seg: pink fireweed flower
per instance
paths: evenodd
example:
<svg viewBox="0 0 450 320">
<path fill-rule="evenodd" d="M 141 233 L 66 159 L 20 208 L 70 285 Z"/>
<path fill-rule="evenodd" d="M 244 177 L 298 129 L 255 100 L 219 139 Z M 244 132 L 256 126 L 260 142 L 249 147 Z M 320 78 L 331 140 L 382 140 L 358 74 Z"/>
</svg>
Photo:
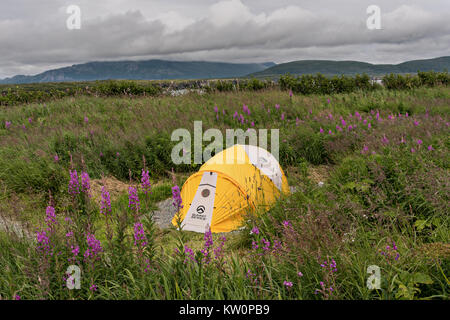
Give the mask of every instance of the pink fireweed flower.
<svg viewBox="0 0 450 320">
<path fill-rule="evenodd" d="M 296 126 L 300 125 L 299 124 L 299 120 L 300 121 L 298 117 L 296 117 Z"/>
<path fill-rule="evenodd" d="M 419 124 L 420 123 L 416 120 L 414 120 L 413 124 L 415 125 L 413 126 L 418 126 Z"/>
<path fill-rule="evenodd" d="M 330 113 L 329 112 L 328 117 L 331 121 L 333 118 L 332 114 Z"/>
<path fill-rule="evenodd" d="M 303 274 L 302 272 L 298 272 L 297 274 L 300 278 L 301 276 L 302 278 Z"/>
<path fill-rule="evenodd" d="M 332 135 L 333 134 L 332 130 L 329 130 L 328 134 Z"/>
<path fill-rule="evenodd" d="M 292 99 L 293 93 L 291 89 L 289 92 L 289 97 L 291 97 Z"/>
<path fill-rule="evenodd" d="M 418 138 L 417 143 L 419 146 L 422 145 L 423 142 L 420 138 L 419 140 Z"/>
<path fill-rule="evenodd" d="M 342 128 L 343 127 L 347 126 L 346 125 L 346 121 L 343 119 L 341 119 Z"/>
<path fill-rule="evenodd" d="M 101 192 L 101 204 L 100 211 L 102 214 L 106 216 L 111 213 L 111 204 L 110 195 L 105 186 L 103 186 Z"/>
<path fill-rule="evenodd" d="M 336 125 L 337 132 L 338 131 L 342 131 L 342 128 L 338 125 Z"/>
<path fill-rule="evenodd" d="M 84 118 L 84 122 L 87 124 L 89 121 L 88 117 L 86 115 Z"/>
<path fill-rule="evenodd" d="M 220 239 L 220 243 L 219 244 L 213 251 L 214 251 L 214 256 L 216 260 L 218 260 L 222 259 L 224 255 L 223 254 L 223 248 L 227 239 L 226 238 L 225 236 L 222 236 L 218 239 Z"/>
<path fill-rule="evenodd" d="M 83 192 L 89 195 L 90 187 L 90 178 L 87 172 L 82 172 L 81 176 L 82 186 L 81 185 L 82 192 Z"/>
<path fill-rule="evenodd" d="M 218 113 L 218 107 L 216 106 L 214 106 L 214 109 L 215 113 Z"/>
<path fill-rule="evenodd" d="M 92 284 L 89 289 L 90 291 L 94 292 L 98 290 L 98 287 L 94 284 Z"/>
<path fill-rule="evenodd" d="M 282 122 L 285 118 L 285 113 L 282 113 L 281 118 Z"/>
<path fill-rule="evenodd" d="M 363 150 L 360 152 L 364 154 L 364 153 L 368 152 L 369 149 L 368 148 L 366 145 L 364 145 Z"/>
<path fill-rule="evenodd" d="M 5 121 L 5 128 L 8 129 L 11 127 L 11 122 L 9 121 Z"/>
<path fill-rule="evenodd" d="M 225 110 L 222 111 L 223 115 L 227 114 L 226 113 Z"/>
<path fill-rule="evenodd" d="M 383 135 L 383 137 L 382 141 L 384 144 L 388 144 L 389 142 L 389 141 L 385 135 Z"/>
<path fill-rule="evenodd" d="M 370 121 L 368 124 L 368 129 L 372 129 L 370 128 L 372 127 Z"/>
<path fill-rule="evenodd" d="M 254 226 L 250 232 L 250 234 L 254 234 L 258 235 L 260 233 L 258 227 L 255 226 L 255 228 Z"/>
<path fill-rule="evenodd" d="M 284 281 L 283 284 L 285 286 L 288 288 L 291 288 L 293 285 L 293 283 L 288 281 Z"/>
<path fill-rule="evenodd" d="M 207 264 L 209 264 L 210 260 L 210 250 L 213 245 L 213 242 L 211 229 L 210 229 L 204 233 L 204 241 L 205 241 L 203 249 L 201 251 L 204 257 L 203 258 L 203 262 Z"/>
<path fill-rule="evenodd" d="M 353 128 L 353 126 L 351 125 L 348 126 L 348 131 L 351 131 Z"/>
<path fill-rule="evenodd" d="M 29 116 L 28 121 L 31 125 L 32 121 L 32 118 L 30 117 Z"/>
<path fill-rule="evenodd" d="M 431 144 L 430 146 L 429 144 L 428 149 L 429 151 L 433 151 L 434 149 Z"/>
<path fill-rule="evenodd" d="M 254 121 L 252 121 L 251 124 L 252 127 L 256 126 L 255 125 Z"/>
<path fill-rule="evenodd" d="M 45 220 L 47 224 L 50 229 L 52 228 L 54 224 L 57 224 L 56 218 L 55 211 L 54 207 L 50 206 L 47 206 L 46 211 L 46 215 Z"/>
<path fill-rule="evenodd" d="M 69 173 L 70 173 L 70 177 L 68 190 L 69 194 L 73 196 L 73 197 L 80 193 L 79 188 L 79 182 L 77 172 L 76 170 L 70 170 Z"/>
<path fill-rule="evenodd" d="M 178 210 L 181 208 L 183 208 L 182 200 L 181 196 L 180 189 L 177 184 L 172 189 L 173 204 Z"/>
<path fill-rule="evenodd" d="M 233 118 L 234 118 L 238 117 L 238 113 L 236 110 L 234 114 L 233 113 Z"/>
<path fill-rule="evenodd" d="M 329 104 L 330 104 L 331 101 L 329 97 L 327 100 L 328 105 Z"/>
<path fill-rule="evenodd" d="M 280 109 L 280 105 L 278 104 L 276 104 L 275 107 L 278 111 Z"/>
<path fill-rule="evenodd" d="M 59 159 L 58 155 L 54 155 L 53 160 L 54 158 L 54 162 L 58 162 L 59 160 Z"/>
<path fill-rule="evenodd" d="M 147 240 L 144 229 L 143 224 L 139 222 L 134 224 L 134 245 L 137 246 L 145 247 L 147 244 Z"/>
<path fill-rule="evenodd" d="M 103 249 L 99 240 L 97 239 L 96 239 L 95 235 L 91 234 L 88 233 L 86 236 L 87 248 L 84 254 L 85 260 L 86 261 L 90 260 L 92 262 L 100 259 L 99 255 L 103 250 Z"/>
<path fill-rule="evenodd" d="M 409 115 L 407 111 L 405 114 L 405 117 L 408 117 Z"/>
<path fill-rule="evenodd" d="M 319 132 L 322 133 L 324 132 L 323 128 L 321 126 Z"/>
<path fill-rule="evenodd" d="M 290 221 L 286 220 L 284 220 L 283 223 L 284 226 L 287 227 L 291 225 Z"/>
<path fill-rule="evenodd" d="M 415 153 L 416 150 L 413 148 L 411 148 L 411 153 Z"/>
<path fill-rule="evenodd" d="M 36 234 L 36 240 L 38 244 L 37 249 L 39 251 L 43 254 L 46 255 L 52 255 L 53 253 L 50 244 L 50 240 L 49 236 L 46 231 L 37 231 Z"/>
<path fill-rule="evenodd" d="M 138 195 L 137 190 L 133 187 L 130 186 L 128 189 L 129 198 L 129 202 L 128 206 L 131 210 L 135 211 L 139 211 L 140 209 L 140 204 Z"/>
<path fill-rule="evenodd" d="M 184 252 L 187 257 L 184 261 L 184 263 L 188 262 L 189 260 L 193 262 L 196 262 L 195 255 L 194 251 L 191 248 L 186 245 L 184 247 L 185 251 Z"/>
<path fill-rule="evenodd" d="M 149 171 L 147 170 L 142 169 L 141 184 L 141 188 L 145 195 L 148 195 L 148 193 L 151 193 L 151 186 L 149 174 Z"/>
</svg>

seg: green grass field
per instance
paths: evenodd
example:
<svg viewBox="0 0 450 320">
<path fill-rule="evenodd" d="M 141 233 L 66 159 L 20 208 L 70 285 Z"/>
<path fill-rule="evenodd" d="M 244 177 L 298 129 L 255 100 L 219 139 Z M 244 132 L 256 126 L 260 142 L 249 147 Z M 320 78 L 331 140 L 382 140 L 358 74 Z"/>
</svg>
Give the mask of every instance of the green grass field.
<svg viewBox="0 0 450 320">
<path fill-rule="evenodd" d="M 30 236 L 19 237 L 7 227 L 0 230 L 0 299 L 398 299 L 449 299 L 450 255 L 449 201 L 450 89 L 446 85 L 432 88 L 422 87 L 399 91 L 382 89 L 331 95 L 299 95 L 275 88 L 258 91 L 192 93 L 181 96 L 113 96 L 77 95 L 35 103 L 1 106 L 0 113 L 0 211 L 4 227 L 13 222 L 21 224 Z M 171 132 L 178 128 L 185 128 L 192 132 L 195 119 L 203 121 L 203 129 L 251 128 L 280 129 L 280 162 L 295 193 L 279 200 L 271 210 L 262 214 L 252 213 L 240 232 L 212 235 L 213 244 L 205 235 L 171 229 L 160 229 L 150 218 L 157 202 L 171 197 L 173 184 L 181 185 L 189 175 L 199 169 L 199 165 L 173 165 L 170 156 L 172 147 Z M 71 179 L 69 169 L 88 173 L 91 181 L 91 198 L 85 192 L 69 195 Z M 118 188 L 111 192 L 111 211 L 103 215 L 100 203 L 100 186 L 114 180 Z M 69 290 L 66 285 L 66 271 L 70 264 L 81 267 L 81 289 Z M 380 289 L 368 289 L 368 266 L 379 266 Z M 152 195 L 146 196 L 140 188 L 144 157 L 152 186 Z M 138 212 L 129 207 L 128 186 L 137 187 L 140 204 Z M 243 103 L 249 107 L 251 114 L 243 113 Z M 233 116 L 236 112 L 243 115 L 242 122 Z M 54 217 L 48 207 L 56 209 Z"/>
</svg>

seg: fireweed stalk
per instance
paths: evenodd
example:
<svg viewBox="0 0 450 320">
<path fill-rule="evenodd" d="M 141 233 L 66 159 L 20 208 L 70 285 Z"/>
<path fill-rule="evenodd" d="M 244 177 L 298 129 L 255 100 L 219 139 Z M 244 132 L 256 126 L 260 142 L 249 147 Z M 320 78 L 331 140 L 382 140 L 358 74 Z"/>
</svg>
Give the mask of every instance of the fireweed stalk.
<svg viewBox="0 0 450 320">
<path fill-rule="evenodd" d="M 148 170 L 142 169 L 141 186 L 141 188 L 145 195 L 151 194 L 151 185 L 150 181 L 149 172 Z"/>
<path fill-rule="evenodd" d="M 105 186 L 104 180 L 101 192 L 101 196 L 100 213 L 101 213 L 105 216 L 106 228 L 106 236 L 108 240 L 110 247 L 112 246 L 113 231 L 110 224 L 111 214 L 112 211 L 111 206 L 111 202 L 110 195 Z"/>
<path fill-rule="evenodd" d="M 137 191 L 135 188 L 130 186 L 128 190 L 129 196 L 129 203 L 128 205 L 129 209 L 133 212 L 136 222 L 138 217 L 140 208 L 140 203 Z"/>
<path fill-rule="evenodd" d="M 318 294 L 320 293 L 325 300 L 332 299 L 336 288 L 336 274 L 338 270 L 337 265 L 334 259 L 326 258 L 328 259 L 321 263 L 319 262 L 321 268 L 324 276 L 323 281 L 319 281 L 320 289 L 315 289 L 314 294 Z"/>
</svg>

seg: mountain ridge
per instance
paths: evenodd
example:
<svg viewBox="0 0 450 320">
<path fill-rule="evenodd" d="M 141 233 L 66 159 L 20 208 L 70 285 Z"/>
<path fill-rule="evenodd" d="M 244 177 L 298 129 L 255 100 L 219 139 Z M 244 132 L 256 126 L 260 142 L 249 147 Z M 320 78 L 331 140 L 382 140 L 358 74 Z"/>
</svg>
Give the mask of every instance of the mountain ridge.
<svg viewBox="0 0 450 320">
<path fill-rule="evenodd" d="M 258 63 L 233 63 L 201 61 L 176 61 L 153 59 L 138 61 L 127 60 L 121 61 L 94 61 L 45 71 L 35 75 L 18 75 L 0 80 L 0 84 L 14 84 L 71 81 L 84 81 L 118 79 L 143 80 L 197 79 L 219 78 L 236 77 L 241 77 L 253 72 L 260 71 L 276 64 L 272 62 Z"/>
<path fill-rule="evenodd" d="M 288 73 L 292 75 L 313 74 L 321 73 L 327 76 L 340 75 L 352 75 L 365 73 L 371 76 L 375 77 L 390 73 L 415 73 L 419 71 L 441 71 L 450 70 L 450 55 L 436 58 L 406 61 L 398 64 L 373 64 L 366 62 L 347 60 L 300 60 L 277 64 L 273 62 L 257 63 L 236 63 L 201 61 L 175 61 L 158 59 L 135 61 L 131 60 L 117 61 L 94 61 L 45 71 L 35 75 L 18 75 L 0 80 L 0 84 L 19 84 L 52 82 L 87 81 L 117 79 L 140 80 L 211 79 L 246 77 L 265 78 L 277 78 L 282 75 Z"/>
<path fill-rule="evenodd" d="M 439 58 L 415 60 L 408 61 L 397 64 L 373 64 L 365 62 L 346 60 L 336 61 L 338 60 L 301 60 L 278 64 L 261 71 L 247 75 L 251 77 L 264 78 L 276 77 L 288 73 L 295 75 L 312 74 L 321 73 L 325 75 L 352 75 L 365 73 L 372 76 L 378 76 L 390 73 L 397 73 L 401 74 L 408 73 L 415 73 L 418 71 L 437 71 L 441 72 L 446 70 L 450 70 L 450 56 L 437 57 Z"/>
</svg>

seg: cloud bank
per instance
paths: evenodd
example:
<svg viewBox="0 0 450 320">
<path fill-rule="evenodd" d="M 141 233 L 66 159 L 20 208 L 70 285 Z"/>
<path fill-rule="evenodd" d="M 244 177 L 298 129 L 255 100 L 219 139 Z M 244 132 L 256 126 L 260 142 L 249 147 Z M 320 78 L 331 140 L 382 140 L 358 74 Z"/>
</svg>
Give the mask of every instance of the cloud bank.
<svg viewBox="0 0 450 320">
<path fill-rule="evenodd" d="M 376 63 L 394 63 L 417 58 L 430 58 L 450 54 L 450 5 L 443 1 L 432 1 L 435 5 L 426 7 L 413 1 L 380 1 L 382 30 L 369 30 L 366 26 L 366 7 L 372 3 L 348 1 L 352 5 L 347 8 L 338 5 L 336 1 L 301 1 L 280 1 L 277 7 L 270 1 L 223 0 L 215 2 L 196 0 L 179 6 L 145 1 L 80 1 L 82 25 L 80 30 L 68 30 L 65 24 L 69 15 L 64 11 L 70 3 L 66 1 L 39 1 L 39 6 L 33 1 L 15 0 L 14 10 L 0 15 L 0 78 L 17 74 L 34 74 L 50 68 L 98 60 L 129 60 L 155 58 L 185 60 L 203 60 L 237 62 L 255 62 L 274 61 L 278 63 L 294 60 L 308 59 L 358 60 Z"/>
</svg>

